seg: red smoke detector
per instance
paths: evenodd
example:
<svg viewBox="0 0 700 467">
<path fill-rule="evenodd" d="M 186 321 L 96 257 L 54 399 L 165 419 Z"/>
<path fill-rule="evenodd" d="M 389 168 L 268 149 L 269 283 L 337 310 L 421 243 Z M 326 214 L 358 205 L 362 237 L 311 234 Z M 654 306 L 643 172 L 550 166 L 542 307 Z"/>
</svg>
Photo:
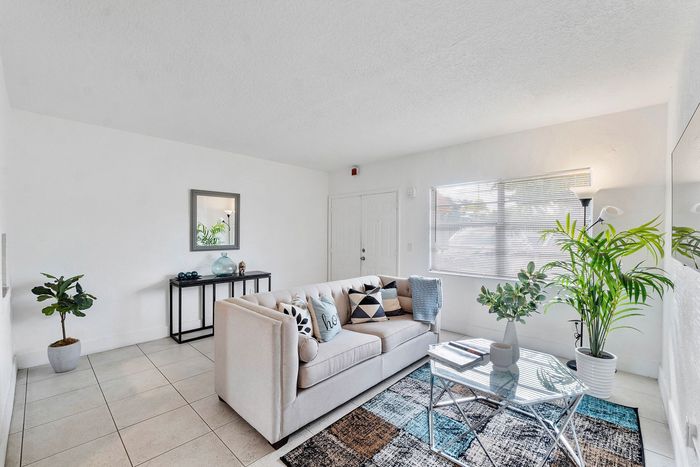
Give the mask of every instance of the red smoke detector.
<svg viewBox="0 0 700 467">
<path fill-rule="evenodd" d="M 358 175 L 359 173 L 359 168 L 357 166 L 353 166 L 351 169 L 351 175 L 354 176 Z"/>
</svg>

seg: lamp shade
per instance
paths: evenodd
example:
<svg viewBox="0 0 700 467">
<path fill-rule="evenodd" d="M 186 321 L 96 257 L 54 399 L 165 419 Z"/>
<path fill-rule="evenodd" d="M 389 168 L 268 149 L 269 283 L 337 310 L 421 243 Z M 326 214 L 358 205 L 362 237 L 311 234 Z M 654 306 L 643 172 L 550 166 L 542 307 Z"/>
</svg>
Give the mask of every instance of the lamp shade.
<svg viewBox="0 0 700 467">
<path fill-rule="evenodd" d="M 625 213 L 621 208 L 609 205 L 605 205 L 601 210 L 599 215 L 599 219 L 604 222 L 608 220 L 611 217 L 616 217 Z"/>
<path fill-rule="evenodd" d="M 596 189 L 590 186 L 586 186 L 584 187 L 573 187 L 569 188 L 571 192 L 575 194 L 579 200 L 591 200 L 597 191 Z"/>
<path fill-rule="evenodd" d="M 233 211 L 231 210 L 224 210 L 224 213 L 228 216 L 230 216 L 231 215 Z"/>
</svg>

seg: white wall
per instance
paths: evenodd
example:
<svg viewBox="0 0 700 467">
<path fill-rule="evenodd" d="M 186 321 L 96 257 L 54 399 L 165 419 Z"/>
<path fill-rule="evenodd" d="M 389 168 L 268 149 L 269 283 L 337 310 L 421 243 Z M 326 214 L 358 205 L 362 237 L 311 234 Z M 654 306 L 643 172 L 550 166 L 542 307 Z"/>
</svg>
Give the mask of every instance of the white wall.
<svg viewBox="0 0 700 467">
<path fill-rule="evenodd" d="M 700 372 L 698 365 L 700 356 L 700 273 L 687 268 L 667 254 L 666 267 L 675 282 L 675 290 L 664 303 L 663 344 L 663 358 L 659 376 L 659 380 L 673 441 L 676 461 L 679 466 L 700 465 L 700 460 L 692 448 L 687 447 L 685 442 L 686 416 L 693 424 L 700 425 Z M 700 101 L 700 33 L 700 25 L 688 46 L 680 66 L 674 94 L 668 106 L 668 143 L 667 154 L 670 154 Z M 671 223 L 671 158 L 667 156 L 667 224 Z"/>
<path fill-rule="evenodd" d="M 200 189 L 241 193 L 241 250 L 228 252 L 234 261 L 245 260 L 249 270 L 266 270 L 272 273 L 274 288 L 324 280 L 326 275 L 326 229 L 328 178 L 326 173 L 195 146 L 15 110 L 12 132 L 13 155 L 9 162 L 9 218 L 12 243 L 14 336 L 19 367 L 26 367 L 46 362 L 46 346 L 61 337 L 58 317 L 44 317 L 29 289 L 41 281 L 40 272 L 66 275 L 84 273 L 83 288 L 99 297 L 86 318 L 68 318 L 67 333 L 82 340 L 83 354 L 167 336 L 167 278 L 185 269 L 210 274 L 210 266 L 219 252 L 189 252 L 189 189 Z M 185 291 L 186 305 L 192 312 L 182 321 L 196 321 L 197 290 Z"/>
<path fill-rule="evenodd" d="M 359 176 L 350 178 L 349 169 L 332 173 L 330 181 L 331 192 L 335 194 L 398 187 L 401 193 L 400 274 L 436 274 L 428 272 L 429 234 L 429 190 L 431 186 L 458 182 L 518 177 L 586 167 L 592 168 L 593 183 L 601 188 L 594 201 L 599 207 L 610 203 L 623 209 L 626 214 L 613 223 L 618 228 L 632 227 L 663 213 L 666 139 L 666 106 L 656 106 L 599 117 L 492 138 L 461 145 L 393 159 L 361 167 Z M 477 278 L 444 275 L 443 279 L 444 297 L 443 328 L 454 331 L 493 338 L 502 336 L 504 324 L 496 322 L 475 299 L 482 284 L 493 287 L 498 281 Z M 661 303 L 654 303 L 646 317 L 631 322 L 643 332 L 621 331 L 611 337 L 607 349 L 619 355 L 621 369 L 649 376 L 656 376 L 661 353 Z M 564 308 L 551 310 L 548 314 L 534 317 L 518 330 L 521 344 L 573 358 L 573 337 L 568 319 L 575 317 L 574 312 Z M 410 200 L 405 194 L 409 186 L 416 186 L 418 195 Z"/>
<path fill-rule="evenodd" d="M 16 372 L 12 343 L 12 324 L 10 302 L 10 292 L 3 298 L 0 291 L 0 465 L 4 464 L 9 429 L 14 399 L 14 392 Z M 7 174 L 8 144 L 8 129 L 11 113 L 8 103 L 2 67 L 0 62 L 0 233 L 6 232 L 8 225 L 6 213 L 7 209 L 6 199 L 7 195 L 6 186 L 8 179 Z"/>
</svg>

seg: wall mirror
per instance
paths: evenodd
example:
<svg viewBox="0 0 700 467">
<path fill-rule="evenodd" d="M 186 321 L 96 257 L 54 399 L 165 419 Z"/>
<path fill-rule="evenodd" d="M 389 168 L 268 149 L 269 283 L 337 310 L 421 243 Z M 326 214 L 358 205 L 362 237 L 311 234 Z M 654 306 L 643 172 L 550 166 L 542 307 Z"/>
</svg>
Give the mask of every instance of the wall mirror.
<svg viewBox="0 0 700 467">
<path fill-rule="evenodd" d="M 190 229 L 191 251 L 210 250 L 228 250 L 240 248 L 240 194 L 199 190 L 191 190 L 190 205 Z"/>
<path fill-rule="evenodd" d="M 672 256 L 684 264 L 696 270 L 700 270 L 700 113 L 697 109 L 683 133 L 672 154 Z"/>
</svg>

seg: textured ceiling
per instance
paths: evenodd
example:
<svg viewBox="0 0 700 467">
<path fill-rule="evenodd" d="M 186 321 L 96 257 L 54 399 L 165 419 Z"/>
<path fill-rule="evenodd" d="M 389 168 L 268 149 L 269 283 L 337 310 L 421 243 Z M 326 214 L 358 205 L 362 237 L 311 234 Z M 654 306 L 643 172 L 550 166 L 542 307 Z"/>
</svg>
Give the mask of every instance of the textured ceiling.
<svg viewBox="0 0 700 467">
<path fill-rule="evenodd" d="M 271 0 L 0 0 L 0 43 L 11 104 L 16 108 L 321 169 L 329 169 L 515 131 L 668 101 L 682 47 L 691 29 L 691 19 L 699 15 L 700 0 L 543 0 L 515 1 Z"/>
</svg>

